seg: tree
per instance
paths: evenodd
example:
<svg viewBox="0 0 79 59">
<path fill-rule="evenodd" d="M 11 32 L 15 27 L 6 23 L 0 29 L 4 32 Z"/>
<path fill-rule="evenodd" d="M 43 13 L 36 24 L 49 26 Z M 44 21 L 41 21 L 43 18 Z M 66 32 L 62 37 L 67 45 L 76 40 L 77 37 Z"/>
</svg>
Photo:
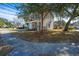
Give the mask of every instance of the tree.
<svg viewBox="0 0 79 59">
<path fill-rule="evenodd" d="M 68 21 L 65 26 L 64 31 L 68 31 L 68 27 L 71 21 L 78 16 L 79 16 L 78 12 L 79 10 L 78 9 L 79 5 L 78 4 L 74 4 L 75 7 L 74 7 L 72 12 L 70 13 L 67 9 L 67 11 L 70 15 L 70 17 Z"/>
<path fill-rule="evenodd" d="M 48 4 L 39 3 L 37 4 L 33 3 L 30 3 L 26 4 L 22 4 L 19 9 L 21 11 L 19 15 L 26 19 L 28 18 L 35 19 L 37 14 L 38 17 L 36 18 L 41 19 L 41 30 L 43 30 L 43 21 L 48 14 L 53 12 L 55 16 L 56 14 L 56 17 L 60 17 L 60 19 L 65 18 L 69 18 L 68 21 L 65 26 L 64 31 L 68 31 L 68 28 L 71 21 L 78 16 L 79 16 L 79 4 L 75 4 L 71 3 L 73 4 L 64 3 L 66 4 L 62 3 L 56 4 L 52 4 L 46 3 Z"/>
<path fill-rule="evenodd" d="M 5 19 L 4 18 L 0 18 L 0 27 L 4 27 L 2 26 L 7 25 L 8 27 L 12 27 L 13 26 L 11 22 L 9 22 Z"/>
<path fill-rule="evenodd" d="M 2 27 L 5 23 L 4 19 L 2 18 L 0 18 L 0 27 Z"/>
<path fill-rule="evenodd" d="M 64 28 L 64 31 L 68 31 L 68 29 L 70 22 L 76 18 L 78 15 L 79 17 L 79 4 L 72 4 L 74 3 L 70 4 L 66 3 L 65 4 L 61 3 L 59 4 L 57 4 L 57 8 L 55 12 L 55 13 L 57 17 L 60 16 L 61 18 L 66 17 L 64 18 L 68 18 L 68 22 L 66 24 Z"/>
<path fill-rule="evenodd" d="M 9 27 L 13 27 L 14 25 L 10 22 L 5 22 L 5 24 Z"/>
<path fill-rule="evenodd" d="M 55 7 L 51 4 L 44 4 L 40 3 L 36 4 L 34 3 L 30 3 L 28 4 L 22 4 L 20 7 L 20 12 L 21 10 L 20 14 L 23 18 L 28 18 L 30 16 L 30 18 L 34 19 L 39 18 L 37 19 L 41 20 L 41 25 L 40 23 L 41 27 L 41 31 L 43 31 L 43 22 L 46 16 L 50 13 L 52 13 L 52 9 L 53 11 Z M 37 16 L 37 17 L 36 18 L 36 16 Z M 27 16 L 28 16 L 28 17 L 27 17 Z"/>
</svg>

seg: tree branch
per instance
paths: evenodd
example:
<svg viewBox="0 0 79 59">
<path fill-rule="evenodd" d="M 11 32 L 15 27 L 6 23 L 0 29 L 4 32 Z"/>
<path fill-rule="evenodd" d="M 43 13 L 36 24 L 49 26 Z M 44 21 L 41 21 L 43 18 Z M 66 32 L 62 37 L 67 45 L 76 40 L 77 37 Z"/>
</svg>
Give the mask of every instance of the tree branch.
<svg viewBox="0 0 79 59">
<path fill-rule="evenodd" d="M 69 13 L 69 14 L 73 16 L 73 14 L 69 12 L 69 11 L 65 9 L 65 11 Z"/>
</svg>

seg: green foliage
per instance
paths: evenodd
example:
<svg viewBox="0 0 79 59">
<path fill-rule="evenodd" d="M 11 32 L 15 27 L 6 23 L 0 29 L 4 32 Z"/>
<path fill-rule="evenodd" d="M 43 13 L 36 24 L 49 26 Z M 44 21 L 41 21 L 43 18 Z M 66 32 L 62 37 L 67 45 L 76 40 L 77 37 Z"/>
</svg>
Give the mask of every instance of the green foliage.
<svg viewBox="0 0 79 59">
<path fill-rule="evenodd" d="M 37 17 L 35 16 L 39 16 L 36 18 L 41 19 L 43 19 L 43 21 L 46 15 L 47 17 L 48 13 L 55 13 L 53 14 L 57 16 L 54 17 L 68 18 L 70 18 L 66 24 L 65 26 L 65 30 L 67 30 L 69 25 L 72 20 L 75 20 L 73 19 L 79 16 L 79 4 L 75 3 L 77 4 L 71 3 L 72 4 L 64 3 L 66 4 L 62 3 L 58 3 L 60 4 L 54 3 L 55 4 L 51 3 L 50 4 L 48 3 L 28 3 L 26 4 L 25 2 L 23 5 L 22 3 L 18 9 L 20 10 L 19 16 L 23 17 L 24 19 L 29 20 L 30 17 L 30 19 L 34 19 Z M 41 23 L 43 23 L 42 21 Z"/>
<path fill-rule="evenodd" d="M 73 26 L 69 26 L 68 30 L 75 30 L 75 27 Z"/>
<path fill-rule="evenodd" d="M 0 27 L 4 27 L 2 26 L 7 25 L 8 27 L 12 27 L 13 25 L 5 19 L 1 18 L 0 19 Z"/>
<path fill-rule="evenodd" d="M 73 13 L 75 6 L 79 4 L 72 4 L 74 3 L 70 4 L 66 3 L 65 4 L 61 3 L 58 4 L 54 3 L 55 4 L 49 3 L 51 4 L 47 3 L 48 4 L 44 3 L 26 3 L 28 4 L 25 3 L 23 4 L 21 4 L 18 8 L 20 11 L 19 16 L 21 16 L 25 19 L 29 18 L 28 17 L 31 13 L 35 14 L 39 14 L 44 13 L 44 14 L 48 12 L 52 12 L 56 14 L 55 15 L 63 17 L 68 17 L 73 16 L 71 15 L 77 16 L 79 12 L 78 9 L 79 11 L 79 7 L 76 9 L 74 15 Z M 34 15 L 33 14 L 33 16 L 34 16 Z"/>
<path fill-rule="evenodd" d="M 5 22 L 5 24 L 9 27 L 13 27 L 14 25 L 13 24 L 9 22 Z"/>
<path fill-rule="evenodd" d="M 5 23 L 4 19 L 0 18 L 0 26 L 3 26 Z"/>
<path fill-rule="evenodd" d="M 44 14 L 43 16 L 46 16 L 46 14 L 50 13 L 52 11 L 52 9 L 55 9 L 50 7 L 52 7 L 51 4 L 45 4 L 44 2 L 42 5 L 41 3 L 37 3 L 37 4 L 36 3 L 27 3 L 27 4 L 24 3 L 24 4 L 21 4 L 21 6 L 19 8 L 20 9 L 20 12 L 19 15 L 20 17 L 22 16 L 25 19 L 26 18 L 26 19 L 29 18 L 29 17 L 31 18 L 32 17 L 32 19 L 38 16 L 38 18 L 40 17 L 41 18 L 41 14 Z M 31 15 L 31 14 L 33 14 Z M 30 16 L 32 16 L 30 17 Z"/>
</svg>

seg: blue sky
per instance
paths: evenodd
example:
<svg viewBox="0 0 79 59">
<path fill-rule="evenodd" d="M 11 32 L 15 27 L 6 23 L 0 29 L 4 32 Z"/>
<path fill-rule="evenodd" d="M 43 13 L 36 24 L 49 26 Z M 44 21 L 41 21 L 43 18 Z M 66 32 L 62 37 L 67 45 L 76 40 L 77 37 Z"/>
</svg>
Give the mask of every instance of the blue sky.
<svg viewBox="0 0 79 59">
<path fill-rule="evenodd" d="M 17 14 L 19 11 L 15 8 L 20 4 L 18 3 L 0 3 L 0 18 L 4 18 L 9 20 L 10 21 L 19 22 L 20 23 L 24 23 L 23 19 L 19 18 L 18 20 Z M 67 20 L 65 19 L 65 21 L 69 21 Z M 56 21 L 56 18 L 55 19 Z"/>
<path fill-rule="evenodd" d="M 19 5 L 19 2 L 18 4 L 16 3 L 0 3 L 0 17 L 3 18 L 10 20 L 9 21 L 22 22 L 24 21 L 22 19 L 18 19 L 17 14 L 19 12 L 16 8 L 17 5 Z"/>
</svg>

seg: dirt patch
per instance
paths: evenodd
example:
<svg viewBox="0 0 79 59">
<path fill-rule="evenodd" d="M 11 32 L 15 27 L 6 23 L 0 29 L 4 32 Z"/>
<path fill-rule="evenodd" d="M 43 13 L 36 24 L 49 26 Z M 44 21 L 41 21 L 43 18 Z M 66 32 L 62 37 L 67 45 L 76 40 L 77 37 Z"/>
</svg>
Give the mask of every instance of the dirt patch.
<svg viewBox="0 0 79 59">
<path fill-rule="evenodd" d="M 73 31 L 64 32 L 60 31 L 44 31 L 43 33 L 39 32 L 31 31 L 25 31 L 27 32 L 15 33 L 11 33 L 14 35 L 17 37 L 18 37 L 27 41 L 38 42 L 53 42 L 54 43 L 59 42 L 57 43 L 61 42 L 65 42 L 70 43 L 71 42 L 78 43 L 79 41 L 79 32 Z"/>
<path fill-rule="evenodd" d="M 0 46 L 0 56 L 4 56 L 8 55 L 9 52 L 12 51 L 13 48 L 12 47 L 7 45 L 2 45 L 4 46 Z"/>
<path fill-rule="evenodd" d="M 9 45 L 2 39 L 0 39 L 0 56 L 3 56 L 8 55 L 9 52 L 12 51 L 13 47 Z"/>
</svg>

